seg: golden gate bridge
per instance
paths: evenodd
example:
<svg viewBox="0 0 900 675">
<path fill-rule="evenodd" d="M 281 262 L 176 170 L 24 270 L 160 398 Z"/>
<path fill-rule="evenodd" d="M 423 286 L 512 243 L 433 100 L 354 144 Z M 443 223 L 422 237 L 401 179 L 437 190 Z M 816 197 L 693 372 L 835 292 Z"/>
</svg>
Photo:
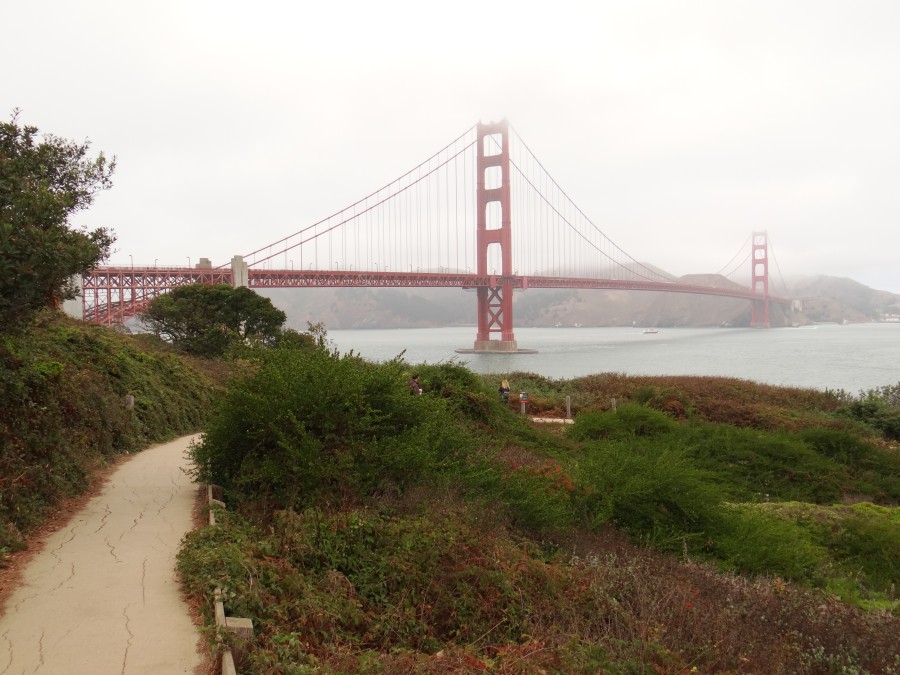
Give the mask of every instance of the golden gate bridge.
<svg viewBox="0 0 900 675">
<path fill-rule="evenodd" d="M 745 299 L 752 303 L 751 327 L 770 327 L 769 304 L 790 305 L 791 300 L 769 293 L 769 242 L 765 231 L 753 232 L 747 255 L 731 268 L 719 271 L 726 279 L 749 278 L 750 286 L 734 282 L 719 286 L 685 284 L 637 260 L 621 249 L 579 209 L 506 121 L 476 125 L 409 172 L 345 208 L 272 243 L 216 265 L 203 257 L 194 267 L 122 266 L 98 267 L 82 278 L 82 319 L 111 325 L 139 315 L 156 296 L 186 283 L 225 284 L 255 288 L 378 287 L 450 287 L 476 290 L 478 321 L 473 351 L 517 352 L 513 318 L 513 292 L 522 289 L 553 288 L 606 289 L 703 294 Z"/>
</svg>

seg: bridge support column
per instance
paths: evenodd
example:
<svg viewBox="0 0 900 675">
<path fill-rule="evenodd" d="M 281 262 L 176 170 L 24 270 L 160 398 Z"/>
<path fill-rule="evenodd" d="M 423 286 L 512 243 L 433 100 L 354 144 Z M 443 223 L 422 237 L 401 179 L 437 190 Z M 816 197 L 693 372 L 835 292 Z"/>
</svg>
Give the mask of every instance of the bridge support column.
<svg viewBox="0 0 900 675">
<path fill-rule="evenodd" d="M 511 319 L 512 313 L 512 282 L 499 280 L 495 277 L 490 277 L 491 285 L 477 288 L 478 311 L 478 332 L 474 348 L 477 351 L 504 352 L 517 352 L 517 343 L 510 325 L 508 329 L 506 319 Z M 492 333 L 500 332 L 500 339 L 492 339 Z"/>
<path fill-rule="evenodd" d="M 489 276 L 489 285 L 477 287 L 478 315 L 478 329 L 474 347 L 475 352 L 518 352 L 513 329 L 512 300 L 513 296 L 512 267 L 511 224 L 508 123 L 504 120 L 498 123 L 478 124 L 477 138 L 477 270 L 480 275 L 488 275 L 488 253 L 491 246 L 500 246 L 501 274 Z"/>
<path fill-rule="evenodd" d="M 761 299 L 752 301 L 751 327 L 764 328 L 770 328 L 768 280 L 767 234 L 764 230 L 760 232 L 753 232 L 752 239 L 752 253 L 751 257 L 752 271 L 752 291 L 761 296 Z"/>
<path fill-rule="evenodd" d="M 244 260 L 242 256 L 234 255 L 231 261 L 233 287 L 236 288 L 249 286 L 249 278 L 248 265 Z"/>
</svg>

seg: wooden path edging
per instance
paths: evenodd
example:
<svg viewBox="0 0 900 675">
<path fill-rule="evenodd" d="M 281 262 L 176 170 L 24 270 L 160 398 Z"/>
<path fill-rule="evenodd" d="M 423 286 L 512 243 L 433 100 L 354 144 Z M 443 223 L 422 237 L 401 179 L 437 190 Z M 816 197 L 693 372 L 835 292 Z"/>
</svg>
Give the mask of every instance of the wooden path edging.
<svg viewBox="0 0 900 675">
<path fill-rule="evenodd" d="M 571 418 L 554 418 L 532 417 L 531 421 L 535 423 L 564 424 L 574 424 L 574 420 Z"/>
<path fill-rule="evenodd" d="M 214 594 L 214 611 L 217 633 L 225 632 L 234 635 L 237 639 L 239 649 L 249 644 L 253 637 L 253 627 L 252 620 L 248 618 L 226 616 L 223 603 L 221 589 L 216 588 Z M 207 497 L 209 509 L 209 526 L 217 526 L 215 515 L 216 508 L 225 509 L 227 505 L 221 500 L 222 492 L 221 486 L 208 484 L 207 489 Z M 219 636 L 218 640 L 221 648 L 222 660 L 221 675 L 237 675 L 233 650 L 231 646 L 226 644 Z"/>
</svg>

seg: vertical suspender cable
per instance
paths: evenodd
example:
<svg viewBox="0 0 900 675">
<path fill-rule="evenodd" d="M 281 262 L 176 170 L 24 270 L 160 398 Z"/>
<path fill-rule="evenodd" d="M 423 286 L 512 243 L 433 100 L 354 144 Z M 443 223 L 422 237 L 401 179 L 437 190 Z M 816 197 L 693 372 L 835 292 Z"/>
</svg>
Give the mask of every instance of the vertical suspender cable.
<svg viewBox="0 0 900 675">
<path fill-rule="evenodd" d="M 447 169 L 444 173 L 444 195 L 442 208 L 444 212 L 444 216 L 446 243 L 446 248 L 445 252 L 448 268 L 450 267 L 452 252 L 450 245 L 450 227 L 449 204 L 450 195 L 449 194 L 449 170 Z"/>
<path fill-rule="evenodd" d="M 453 213 L 454 233 L 454 245 L 455 251 L 456 269 L 460 272 L 459 255 L 459 221 L 458 214 L 459 192 L 458 174 L 459 160 L 454 161 L 454 188 L 453 192 L 454 202 Z"/>
</svg>

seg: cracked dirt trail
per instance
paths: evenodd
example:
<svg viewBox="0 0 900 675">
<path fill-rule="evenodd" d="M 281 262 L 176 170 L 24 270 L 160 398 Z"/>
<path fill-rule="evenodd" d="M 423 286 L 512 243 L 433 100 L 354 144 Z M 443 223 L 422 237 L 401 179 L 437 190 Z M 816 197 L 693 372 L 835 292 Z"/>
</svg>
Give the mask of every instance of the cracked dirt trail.
<svg viewBox="0 0 900 675">
<path fill-rule="evenodd" d="M 25 567 L 20 584 L 9 597 L 0 617 L 0 675 L 81 673 L 126 675 L 194 672 L 202 660 L 197 650 L 199 634 L 181 597 L 175 574 L 175 558 L 181 539 L 192 528 L 192 509 L 197 488 L 181 470 L 186 466 L 185 451 L 192 437 L 186 437 L 142 451 L 125 461 L 113 473 L 104 487 L 66 526 L 46 539 L 42 550 Z"/>
</svg>

